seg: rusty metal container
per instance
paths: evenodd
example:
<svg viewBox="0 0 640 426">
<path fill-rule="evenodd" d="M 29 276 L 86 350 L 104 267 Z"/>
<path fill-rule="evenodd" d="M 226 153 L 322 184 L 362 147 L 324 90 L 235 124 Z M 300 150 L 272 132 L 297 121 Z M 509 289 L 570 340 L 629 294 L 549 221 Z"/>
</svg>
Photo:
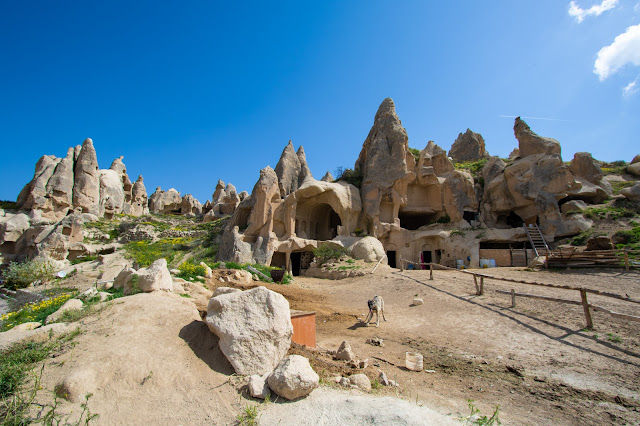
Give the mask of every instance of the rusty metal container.
<svg viewBox="0 0 640 426">
<path fill-rule="evenodd" d="M 293 332 L 292 341 L 298 344 L 313 348 L 316 348 L 316 335 L 315 316 L 315 312 L 291 310 L 291 320 L 293 327 Z"/>
</svg>

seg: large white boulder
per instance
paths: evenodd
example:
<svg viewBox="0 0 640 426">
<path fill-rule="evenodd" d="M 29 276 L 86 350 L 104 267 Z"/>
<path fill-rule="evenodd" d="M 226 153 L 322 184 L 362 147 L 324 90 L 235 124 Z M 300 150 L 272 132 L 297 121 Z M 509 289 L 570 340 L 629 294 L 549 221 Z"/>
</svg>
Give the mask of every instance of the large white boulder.
<svg viewBox="0 0 640 426">
<path fill-rule="evenodd" d="M 220 348 L 237 373 L 243 375 L 264 374 L 272 371 L 289 349 L 293 332 L 290 316 L 290 309 L 288 301 L 281 295 L 262 286 L 246 291 L 220 294 L 211 298 L 208 305 L 206 322 L 210 330 L 220 338 L 219 344 Z"/>
<path fill-rule="evenodd" d="M 381 259 L 385 254 L 384 248 L 381 242 L 375 237 L 368 236 L 361 239 L 348 248 L 349 255 L 355 259 L 362 259 L 368 262 L 375 262 Z"/>
<path fill-rule="evenodd" d="M 268 377 L 267 382 L 271 390 L 277 394 L 289 400 L 294 400 L 309 394 L 319 386 L 319 377 L 311 367 L 307 358 L 299 355 L 289 355 L 281 361 L 270 376 Z"/>
<path fill-rule="evenodd" d="M 163 291 L 173 291 L 173 282 L 165 259 L 161 258 L 152 263 L 148 268 L 143 268 L 137 271 L 136 274 L 139 278 L 137 284 L 142 292 Z M 135 280 L 131 279 L 126 282 L 123 293 L 128 294 L 131 292 L 131 288 L 134 284 Z"/>
</svg>

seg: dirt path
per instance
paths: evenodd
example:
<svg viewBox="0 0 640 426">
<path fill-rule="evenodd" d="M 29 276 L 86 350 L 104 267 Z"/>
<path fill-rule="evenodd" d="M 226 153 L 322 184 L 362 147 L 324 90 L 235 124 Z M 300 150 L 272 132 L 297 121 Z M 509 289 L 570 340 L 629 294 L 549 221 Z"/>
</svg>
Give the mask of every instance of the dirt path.
<svg viewBox="0 0 640 426">
<path fill-rule="evenodd" d="M 435 271 L 435 279 L 430 282 L 428 271 L 394 271 L 388 270 L 383 273 L 338 281 L 302 278 L 290 287 L 269 286 L 288 297 L 294 309 L 317 310 L 317 343 L 320 348 L 336 349 L 342 340 L 348 340 L 359 357 L 374 360 L 389 376 L 401 382 L 400 394 L 411 401 L 419 400 L 445 414 L 467 414 L 467 399 L 473 399 L 484 414 L 490 414 L 497 404 L 502 408 L 501 419 L 512 424 L 594 424 L 639 422 L 640 373 L 639 324 L 612 318 L 607 314 L 594 313 L 595 330 L 586 332 L 582 307 L 532 299 L 518 298 L 516 308 L 511 308 L 510 296 L 494 293 L 499 289 L 579 300 L 579 292 L 504 283 L 487 279 L 485 296 L 476 297 L 472 277 L 452 271 Z M 564 272 L 531 272 L 514 268 L 501 268 L 486 271 L 493 275 L 555 284 L 576 285 L 608 291 L 640 299 L 640 273 L 622 274 L 612 271 Z M 376 294 L 384 296 L 388 322 L 381 322 L 380 328 L 360 326 L 358 319 L 367 314 L 366 301 Z M 412 373 L 403 369 L 405 351 L 416 350 L 425 355 L 425 368 L 436 373 Z M 590 302 L 621 312 L 638 315 L 638 305 L 590 295 Z M 365 339 L 380 336 L 386 344 L 383 348 L 367 345 Z M 413 297 L 423 298 L 424 305 L 412 306 Z"/>
</svg>

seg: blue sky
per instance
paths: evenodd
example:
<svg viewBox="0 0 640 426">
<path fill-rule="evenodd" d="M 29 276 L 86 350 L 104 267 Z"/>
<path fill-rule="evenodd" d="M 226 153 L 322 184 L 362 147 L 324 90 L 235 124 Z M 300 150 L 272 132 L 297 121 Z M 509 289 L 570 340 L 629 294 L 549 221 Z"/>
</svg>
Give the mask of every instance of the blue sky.
<svg viewBox="0 0 640 426">
<path fill-rule="evenodd" d="M 132 180 L 142 173 L 149 195 L 158 186 L 192 194 L 202 202 L 210 197 L 219 178 L 250 192 L 263 166 L 274 167 L 288 140 L 305 147 L 310 168 L 316 179 L 340 166 L 353 167 L 381 100 L 392 96 L 412 147 L 422 149 L 430 139 L 448 150 L 458 134 L 469 128 L 484 135 L 489 153 L 506 157 L 516 145 L 511 115 L 545 119 L 525 119 L 536 133 L 560 140 L 566 162 L 578 151 L 590 151 L 597 159 L 630 161 L 640 148 L 640 0 L 583 0 L 415 2 L 351 1 L 309 2 L 217 2 L 213 1 L 3 2 L 0 6 L 0 143 L 0 199 L 13 199 L 32 177 L 36 160 L 45 153 L 64 157 L 67 148 L 92 137 L 101 168 L 108 168 L 112 160 L 122 154 Z"/>
</svg>

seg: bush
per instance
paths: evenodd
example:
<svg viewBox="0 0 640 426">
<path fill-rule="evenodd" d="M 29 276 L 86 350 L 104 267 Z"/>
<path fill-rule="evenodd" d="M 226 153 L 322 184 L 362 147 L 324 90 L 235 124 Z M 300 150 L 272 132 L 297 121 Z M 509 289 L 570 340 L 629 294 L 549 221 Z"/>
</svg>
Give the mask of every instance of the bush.
<svg viewBox="0 0 640 426">
<path fill-rule="evenodd" d="M 441 217 L 438 219 L 437 219 L 436 223 L 447 224 L 445 223 L 450 223 L 450 217 L 448 215 L 444 215 L 446 216 Z"/>
<path fill-rule="evenodd" d="M 46 318 L 46 317 L 55 312 L 68 300 L 75 295 L 76 292 L 72 293 L 63 293 L 45 300 L 24 305 L 20 310 L 8 313 L 0 316 L 0 321 L 2 321 L 2 325 L 0 327 L 0 332 L 6 331 L 20 324 L 28 322 L 43 322 Z"/>
<path fill-rule="evenodd" d="M 5 282 L 5 286 L 14 289 L 19 289 L 27 287 L 32 283 L 38 281 L 42 284 L 46 284 L 54 278 L 57 269 L 54 263 L 50 261 L 41 259 L 36 259 L 23 262 L 24 263 L 11 262 L 8 268 L 1 274 Z"/>
<path fill-rule="evenodd" d="M 192 261 L 187 261 L 178 266 L 179 272 L 177 276 L 184 279 L 194 279 L 198 277 L 204 277 L 206 273 L 206 269 L 205 266 L 191 262 Z"/>
<path fill-rule="evenodd" d="M 9 209 L 14 210 L 18 208 L 17 205 L 17 203 L 13 201 L 4 200 L 0 200 L 0 208 L 5 210 Z"/>
<path fill-rule="evenodd" d="M 338 259 L 342 256 L 347 254 L 347 250 L 343 247 L 338 247 L 324 244 L 313 250 L 314 257 L 319 265 L 322 265 L 332 259 Z"/>
<path fill-rule="evenodd" d="M 363 176 L 363 172 L 359 169 L 351 170 L 353 169 L 344 169 L 343 167 L 339 167 L 336 171 L 336 181 L 344 181 L 357 187 L 358 188 L 362 188 Z"/>
</svg>

